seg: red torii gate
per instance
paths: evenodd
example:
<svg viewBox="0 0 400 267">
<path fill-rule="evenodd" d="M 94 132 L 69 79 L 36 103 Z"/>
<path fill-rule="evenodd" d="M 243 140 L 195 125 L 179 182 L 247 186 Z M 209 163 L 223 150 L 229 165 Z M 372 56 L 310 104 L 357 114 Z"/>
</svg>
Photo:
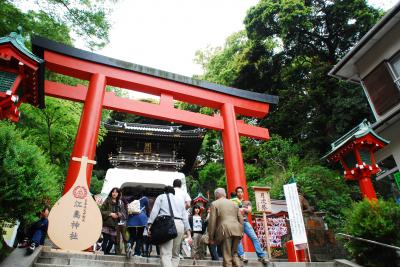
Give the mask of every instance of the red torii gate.
<svg viewBox="0 0 400 267">
<path fill-rule="evenodd" d="M 250 125 L 236 119 L 237 114 L 251 117 L 262 118 L 268 114 L 270 104 L 277 104 L 278 97 L 214 84 L 106 57 L 71 47 L 40 37 L 33 37 L 32 44 L 34 55 L 25 47 L 21 36 L 13 33 L 8 37 L 0 38 L 0 115 L 0 119 L 9 118 L 15 121 L 19 119 L 18 107 L 21 102 L 27 102 L 40 107 L 44 107 L 44 94 L 74 101 L 85 102 L 73 149 L 65 183 L 64 194 L 71 188 L 78 176 L 80 163 L 71 158 L 91 160 L 95 155 L 102 108 L 108 109 L 220 131 L 222 135 L 228 193 L 233 191 L 238 186 L 243 186 L 245 198 L 248 198 L 247 188 L 239 136 L 244 136 L 265 140 L 269 139 L 268 129 Z M 104 92 L 106 85 L 118 87 L 160 96 L 160 104 L 154 104 L 118 97 L 113 93 Z M 44 80 L 44 67 L 53 72 L 89 81 L 88 88 L 82 85 L 72 86 Z M 220 115 L 210 116 L 174 108 L 173 100 L 177 100 L 220 110 Z M 90 185 L 92 165 L 88 165 L 86 173 L 86 182 Z M 16 94 L 18 89 L 21 97 L 19 102 Z"/>
<path fill-rule="evenodd" d="M 245 190 L 245 198 L 248 198 L 247 188 L 239 136 L 268 140 L 270 135 L 267 129 L 246 124 L 241 120 L 235 119 L 238 114 L 251 117 L 262 118 L 268 114 L 270 104 L 276 104 L 279 99 L 275 96 L 252 92 L 210 83 L 110 58 L 68 46 L 40 37 L 35 36 L 32 40 L 33 53 L 44 59 L 46 68 L 53 72 L 89 81 L 88 89 L 83 85 L 71 86 L 49 81 L 44 82 L 45 95 L 81 102 L 85 102 L 71 157 L 79 157 L 86 156 L 90 159 L 94 159 L 100 123 L 102 108 L 185 124 L 199 127 L 221 131 L 222 135 L 228 193 L 233 191 L 238 186 L 243 186 Z M 153 104 L 119 97 L 111 92 L 105 92 L 106 85 L 147 93 L 160 96 L 160 104 Z M 221 115 L 210 116 L 174 108 L 173 100 L 177 100 L 220 110 Z M 74 183 L 79 171 L 80 163 L 71 160 L 69 166 L 64 189 L 64 193 L 68 191 Z M 90 165 L 87 170 L 87 183 L 90 184 L 92 168 Z"/>
</svg>

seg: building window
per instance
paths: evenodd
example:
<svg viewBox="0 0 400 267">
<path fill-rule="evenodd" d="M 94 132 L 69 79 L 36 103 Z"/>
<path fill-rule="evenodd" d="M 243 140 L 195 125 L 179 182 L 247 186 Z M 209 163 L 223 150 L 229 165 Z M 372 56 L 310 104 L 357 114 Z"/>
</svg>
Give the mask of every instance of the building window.
<svg viewBox="0 0 400 267">
<path fill-rule="evenodd" d="M 394 74 L 395 82 L 398 88 L 400 88 L 400 54 L 399 54 L 393 58 L 390 62 L 390 64 L 393 74 Z"/>
<path fill-rule="evenodd" d="M 396 77 L 394 69 L 397 68 L 400 74 L 400 64 L 399 60 L 395 61 L 396 58 L 390 61 L 394 63 L 383 62 L 380 64 L 370 73 L 362 80 L 365 87 L 371 100 L 374 109 L 379 116 L 383 115 L 394 107 L 400 103 L 400 91 L 394 81 Z M 389 64 L 393 64 L 393 66 Z"/>
<path fill-rule="evenodd" d="M 378 181 L 379 180 L 382 179 L 390 173 L 392 173 L 398 170 L 394 157 L 391 155 L 379 162 L 378 161 L 378 165 L 381 170 L 376 176 Z"/>
</svg>

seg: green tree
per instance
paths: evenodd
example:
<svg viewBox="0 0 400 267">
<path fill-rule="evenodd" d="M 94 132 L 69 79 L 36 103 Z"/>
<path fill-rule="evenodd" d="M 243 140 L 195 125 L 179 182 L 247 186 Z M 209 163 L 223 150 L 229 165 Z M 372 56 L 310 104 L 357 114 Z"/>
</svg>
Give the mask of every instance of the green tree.
<svg viewBox="0 0 400 267">
<path fill-rule="evenodd" d="M 108 42 L 108 35 L 111 25 L 109 16 L 111 13 L 113 5 L 118 0 L 100 0 L 96 1 L 88 0 L 57 0 L 37 1 L 33 7 L 31 1 L 0 0 L 0 9 L 1 17 L 6 19 L 1 24 L 5 24 L 5 27 L 0 27 L 1 36 L 15 30 L 18 25 L 22 26 L 29 34 L 32 33 L 47 37 L 53 40 L 68 44 L 72 44 L 70 36 L 70 33 L 74 33 L 74 35 L 85 41 L 86 46 L 92 50 L 96 50 L 105 46 Z M 25 11 L 26 7 L 31 7 L 33 9 Z"/>
<path fill-rule="evenodd" d="M 235 82 L 241 70 L 243 63 L 246 62 L 245 56 L 249 43 L 245 31 L 241 31 L 230 35 L 232 36 L 227 37 L 224 47 L 209 47 L 204 50 L 200 50 L 196 52 L 195 62 L 201 65 L 205 72 L 203 76 L 198 77 L 212 82 L 225 85 L 233 85 Z"/>
<path fill-rule="evenodd" d="M 354 186 L 347 184 L 337 171 L 331 170 L 321 164 L 318 159 L 307 157 L 300 157 L 300 147 L 294 143 L 291 139 L 286 139 L 276 135 L 272 135 L 270 141 L 262 142 L 250 139 L 242 140 L 244 159 L 252 164 L 245 164 L 245 170 L 248 183 L 248 188 L 255 185 L 262 186 L 271 186 L 271 197 L 274 199 L 284 199 L 283 189 L 283 185 L 287 183 L 290 178 L 294 176 L 303 194 L 309 202 L 316 210 L 326 212 L 326 221 L 330 227 L 336 229 L 344 222 L 344 209 L 350 205 L 352 201 L 351 196 L 354 190 Z M 249 190 L 250 196 L 254 201 L 253 191 Z"/>
<path fill-rule="evenodd" d="M 74 102 L 49 97 L 46 97 L 46 109 L 39 109 L 29 105 L 25 105 L 21 106 L 21 118 L 18 125 L 23 131 L 25 138 L 30 140 L 48 153 L 51 163 L 66 166 L 69 162 L 71 152 L 80 118 L 82 107 L 82 105 Z"/>
<path fill-rule="evenodd" d="M 203 78 L 224 83 L 231 86 L 259 92 L 279 95 L 280 101 L 278 105 L 272 107 L 271 112 L 260 124 L 283 137 L 291 139 L 302 146 L 307 153 L 323 154 L 331 142 L 352 127 L 355 122 L 371 116 L 365 96 L 359 87 L 328 77 L 328 72 L 333 66 L 376 22 L 383 13 L 369 6 L 365 0 L 340 0 L 336 1 L 314 0 L 309 1 L 295 0 L 261 0 L 257 5 L 249 10 L 245 19 L 246 32 L 247 38 L 240 34 L 230 36 L 224 49 L 209 49 L 202 53 L 198 52 L 198 61 L 206 69 Z"/>
<path fill-rule="evenodd" d="M 90 192 L 95 195 L 101 193 L 101 189 L 102 189 L 106 173 L 106 171 L 104 170 L 98 170 L 94 169 L 92 175 L 92 177 L 90 185 Z"/>
<path fill-rule="evenodd" d="M 344 225 L 343 230 L 348 234 L 353 236 L 396 246 L 400 245 L 400 206 L 392 201 L 386 201 L 382 200 L 376 201 L 363 200 L 362 202 L 355 203 L 347 210 L 346 215 L 347 220 Z M 396 251 L 385 247 L 352 239 L 348 239 L 345 245 L 351 256 L 355 258 L 358 262 L 364 266 L 387 267 L 395 266 L 396 256 Z"/>
<path fill-rule="evenodd" d="M 70 36 L 69 37 L 70 32 L 67 26 L 59 23 L 51 18 L 48 14 L 42 11 L 34 12 L 36 11 L 29 11 L 24 13 L 10 2 L 6 0 L 0 0 L 0 16 L 3 20 L 0 20 L 0 36 L 5 36 L 12 32 L 16 31 L 18 26 L 22 26 L 23 30 L 22 36 L 26 38 L 24 39 L 29 40 L 31 34 L 35 34 L 49 38 L 56 41 L 71 45 L 72 43 Z M 25 44 L 29 47 L 29 43 Z"/>
<path fill-rule="evenodd" d="M 346 218 L 345 211 L 352 203 L 351 194 L 355 190 L 354 185 L 346 183 L 343 177 L 341 177 L 339 173 L 321 165 L 311 164 L 309 166 L 305 166 L 298 170 L 296 174 L 296 180 L 302 193 L 313 207 L 318 211 L 326 212 L 325 220 L 331 228 L 336 229 L 340 228 L 343 224 Z"/>
<path fill-rule="evenodd" d="M 224 187 L 226 186 L 225 175 L 225 170 L 223 165 L 219 163 L 213 162 L 211 162 L 207 164 L 198 172 L 199 178 L 198 176 L 199 185 L 198 190 L 201 192 L 213 192 L 215 188 L 220 187 Z"/>
<path fill-rule="evenodd" d="M 31 221 L 35 218 L 35 213 L 39 211 L 45 203 L 53 203 L 60 196 L 61 190 L 60 179 L 56 168 L 48 160 L 40 148 L 24 139 L 19 130 L 12 124 L 6 121 L 1 121 L 0 124 L 0 189 L 0 219 L 18 219 L 24 222 Z"/>
</svg>

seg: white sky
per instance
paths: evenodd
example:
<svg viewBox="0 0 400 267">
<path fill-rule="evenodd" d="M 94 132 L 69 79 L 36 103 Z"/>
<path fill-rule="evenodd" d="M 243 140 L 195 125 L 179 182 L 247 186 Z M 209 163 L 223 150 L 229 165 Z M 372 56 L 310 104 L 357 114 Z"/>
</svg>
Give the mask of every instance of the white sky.
<svg viewBox="0 0 400 267">
<path fill-rule="evenodd" d="M 229 35 L 244 28 L 243 21 L 247 10 L 256 4 L 259 0 L 120 0 L 115 7 L 113 15 L 114 24 L 110 34 L 110 44 L 101 51 L 96 52 L 107 56 L 138 64 L 187 76 L 201 73 L 201 67 L 193 62 L 196 50 L 205 49 L 207 45 L 216 46 L 221 46 Z"/>
<path fill-rule="evenodd" d="M 259 0 L 120 0 L 115 6 L 112 19 L 113 27 L 110 33 L 110 42 L 103 50 L 95 52 L 106 56 L 162 70 L 187 76 L 202 73 L 201 67 L 193 62 L 196 51 L 211 46 L 222 46 L 229 35 L 244 28 L 243 21 L 248 9 L 256 4 Z M 386 10 L 392 7 L 398 1 L 394 0 L 368 0 L 374 7 L 380 7 Z"/>
</svg>

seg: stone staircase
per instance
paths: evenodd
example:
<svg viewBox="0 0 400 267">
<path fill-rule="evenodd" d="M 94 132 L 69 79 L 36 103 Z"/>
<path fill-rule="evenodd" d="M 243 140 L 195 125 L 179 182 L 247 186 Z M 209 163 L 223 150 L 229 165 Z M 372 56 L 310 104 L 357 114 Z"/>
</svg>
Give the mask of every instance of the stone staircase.
<svg viewBox="0 0 400 267">
<path fill-rule="evenodd" d="M 145 258 L 141 257 L 133 257 L 128 260 L 125 256 L 109 255 L 105 255 L 89 252 L 70 252 L 61 250 L 53 249 L 49 247 L 39 247 L 32 255 L 26 256 L 24 249 L 16 249 L 0 266 L 1 267 L 88 267 L 153 267 L 160 266 L 160 259 L 156 257 Z M 273 261 L 265 265 L 257 261 L 257 259 L 249 259 L 249 262 L 243 266 L 246 267 L 305 267 L 352 267 L 360 266 L 344 260 L 340 260 L 329 262 L 295 263 Z M 201 260 L 183 259 L 180 262 L 179 266 L 186 267 L 197 267 L 222 266 L 222 261 Z"/>
<path fill-rule="evenodd" d="M 126 267 L 130 266 L 141 267 L 147 267 L 160 266 L 160 259 L 157 257 L 151 257 L 147 258 L 141 257 L 133 257 L 128 260 L 125 256 L 113 255 L 106 255 L 90 253 L 78 252 L 71 253 L 54 249 L 49 250 L 45 248 L 36 259 L 33 266 L 36 267 L 43 267 L 50 266 L 59 267 L 74 266 L 78 267 L 88 266 L 101 267 L 105 266 L 116 267 Z M 202 260 L 194 260 L 185 258 L 187 259 L 181 259 L 179 266 L 185 267 L 192 266 L 202 267 L 211 266 L 222 266 L 222 261 Z M 258 267 L 265 266 L 256 260 L 251 260 L 244 266 Z"/>
</svg>

